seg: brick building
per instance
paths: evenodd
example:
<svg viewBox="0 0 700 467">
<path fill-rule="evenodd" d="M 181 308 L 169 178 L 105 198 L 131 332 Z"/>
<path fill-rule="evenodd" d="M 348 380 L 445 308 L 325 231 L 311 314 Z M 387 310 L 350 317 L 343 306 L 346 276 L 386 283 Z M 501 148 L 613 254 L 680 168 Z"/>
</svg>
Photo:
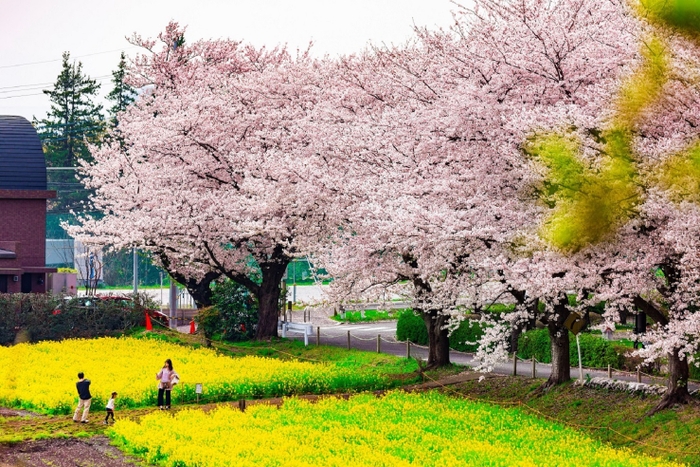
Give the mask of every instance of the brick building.
<svg viewBox="0 0 700 467">
<path fill-rule="evenodd" d="M 47 200 L 56 197 L 56 191 L 47 191 L 46 166 L 41 143 L 36 131 L 29 121 L 20 116 L 0 116 L 0 293 L 31 292 L 46 292 L 46 274 L 57 270 L 45 267 L 45 241 Z"/>
</svg>

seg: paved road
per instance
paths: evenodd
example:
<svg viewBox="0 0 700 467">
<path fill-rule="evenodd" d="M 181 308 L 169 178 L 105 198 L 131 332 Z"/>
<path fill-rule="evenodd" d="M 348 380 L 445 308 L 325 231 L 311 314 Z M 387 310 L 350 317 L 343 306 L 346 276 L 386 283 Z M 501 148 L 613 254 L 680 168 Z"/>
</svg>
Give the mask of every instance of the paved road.
<svg viewBox="0 0 700 467">
<path fill-rule="evenodd" d="M 350 348 L 368 351 L 377 351 L 377 336 L 380 336 L 380 352 L 402 357 L 407 355 L 407 343 L 396 341 L 396 321 L 389 321 L 368 324 L 344 324 L 313 326 L 313 331 L 309 339 L 310 345 L 315 345 L 318 335 L 321 344 L 343 347 L 348 347 L 348 331 L 350 336 Z M 451 363 L 475 368 L 477 364 L 473 354 L 455 351 L 451 351 L 450 357 Z M 518 361 L 517 368 L 517 375 L 532 377 L 532 361 Z M 413 343 L 410 347 L 410 356 L 416 358 L 427 359 L 427 348 Z M 493 371 L 498 374 L 513 375 L 513 361 L 497 364 Z M 536 363 L 536 378 L 548 378 L 551 372 L 551 365 L 542 363 Z M 627 381 L 637 381 L 637 375 L 613 370 L 613 379 Z M 583 375 L 592 377 L 607 377 L 607 371 L 583 368 Z M 649 384 L 665 385 L 665 379 L 657 377 L 652 378 L 642 374 L 642 382 Z M 286 337 L 300 340 L 304 340 L 303 331 L 287 331 Z M 578 367 L 571 367 L 572 378 L 579 378 L 579 372 Z M 691 390 L 697 389 L 699 385 L 691 384 Z"/>
<path fill-rule="evenodd" d="M 287 292 L 287 299 L 292 301 L 295 296 L 297 302 L 301 302 L 308 303 L 324 299 L 324 290 L 329 286 L 318 286 L 314 285 L 310 286 L 289 286 Z M 153 289 L 149 288 L 145 289 L 140 288 L 139 291 L 148 294 L 153 300 L 167 308 L 169 305 L 169 288 L 167 287 Z M 122 289 L 98 289 L 98 295 L 129 295 L 133 293 L 133 289 L 129 288 Z M 190 304 L 192 300 L 188 293 L 182 289 L 179 299 L 184 303 Z M 78 291 L 80 295 L 84 294 L 83 288 Z"/>
</svg>

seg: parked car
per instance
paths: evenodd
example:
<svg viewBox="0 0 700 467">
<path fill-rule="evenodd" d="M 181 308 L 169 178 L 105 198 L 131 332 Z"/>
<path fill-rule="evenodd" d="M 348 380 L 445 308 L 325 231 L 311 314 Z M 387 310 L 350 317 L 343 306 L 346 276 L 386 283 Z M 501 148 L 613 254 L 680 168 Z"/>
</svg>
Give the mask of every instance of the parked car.
<svg viewBox="0 0 700 467">
<path fill-rule="evenodd" d="M 63 308 L 69 304 L 83 308 L 90 308 L 95 309 L 100 302 L 113 304 L 115 306 L 125 309 L 133 309 L 136 305 L 132 297 L 122 296 L 82 296 L 76 297 L 70 296 L 66 296 L 61 304 L 56 307 L 53 312 L 54 315 L 60 314 Z M 166 327 L 169 326 L 169 317 L 158 309 L 144 308 L 144 310 L 152 320 L 155 320 Z M 145 324 L 145 316 L 143 324 Z"/>
<path fill-rule="evenodd" d="M 124 308 L 129 308 L 133 309 L 135 305 L 133 298 L 129 297 L 119 296 L 99 296 L 95 298 L 97 298 L 104 301 L 114 303 Z M 148 308 L 144 308 L 146 312 L 150 318 L 156 320 L 165 326 L 169 326 L 169 317 L 165 314 L 159 310 L 155 309 Z"/>
</svg>

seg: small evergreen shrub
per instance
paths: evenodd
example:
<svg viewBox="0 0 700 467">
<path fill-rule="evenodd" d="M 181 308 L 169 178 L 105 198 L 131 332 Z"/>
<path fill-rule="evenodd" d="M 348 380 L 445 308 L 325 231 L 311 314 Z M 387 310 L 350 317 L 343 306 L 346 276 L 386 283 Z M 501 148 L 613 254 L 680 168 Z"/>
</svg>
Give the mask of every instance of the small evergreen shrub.
<svg viewBox="0 0 700 467">
<path fill-rule="evenodd" d="M 699 379 L 700 381 L 700 367 L 696 366 L 696 363 L 700 362 L 700 355 L 695 355 L 695 360 L 693 363 L 689 363 L 689 379 L 698 381 Z"/>
<path fill-rule="evenodd" d="M 466 320 L 461 322 L 459 327 L 450 335 L 450 346 L 452 349 L 464 352 L 475 352 L 478 347 L 477 341 L 483 336 L 483 330 L 481 324 L 477 321 Z"/>
<path fill-rule="evenodd" d="M 544 329 L 534 329 L 521 334 L 518 340 L 518 356 L 523 359 L 529 359 L 533 356 L 540 362 L 548 363 L 551 362 L 551 344 L 548 332 L 546 328 Z"/>
<path fill-rule="evenodd" d="M 617 350 L 614 341 L 608 341 L 596 336 L 586 333 L 584 333 L 579 336 L 581 346 L 582 362 L 583 365 L 590 368 L 607 368 L 608 364 L 613 368 L 621 368 L 623 364 L 624 358 Z M 572 336 L 570 347 L 570 357 L 572 364 L 578 365 L 578 355 L 575 337 Z"/>
<path fill-rule="evenodd" d="M 331 317 L 334 321 L 355 323 L 379 321 L 396 319 L 399 314 L 404 311 L 403 309 L 395 310 L 397 309 L 385 310 L 368 309 L 361 311 L 346 311 L 341 315 Z"/>
<path fill-rule="evenodd" d="M 397 327 L 397 340 L 402 341 L 410 340 L 413 343 L 421 345 L 428 345 L 429 341 L 426 325 L 422 317 L 416 314 L 410 309 L 401 312 L 398 316 Z M 461 322 L 459 327 L 450 335 L 450 347 L 455 350 L 467 352 L 475 352 L 477 347 L 476 342 L 484 335 L 480 323 L 473 321 L 466 320 Z"/>
<path fill-rule="evenodd" d="M 197 314 L 194 318 L 197 324 L 199 329 L 207 340 L 211 340 L 216 335 L 220 334 L 223 328 L 223 325 L 220 312 L 217 308 L 212 306 L 204 308 L 198 310 Z"/>
<path fill-rule="evenodd" d="M 399 341 L 404 341 L 409 340 L 413 343 L 421 345 L 427 345 L 429 341 L 426 325 L 422 317 L 413 312 L 413 310 L 409 309 L 400 313 L 398 318 L 396 334 Z"/>
<path fill-rule="evenodd" d="M 212 302 L 219 315 L 219 329 L 212 334 L 221 334 L 224 339 L 231 341 L 239 341 L 248 340 L 254 337 L 256 332 L 258 319 L 258 304 L 247 288 L 233 281 L 226 280 L 215 284 L 212 295 Z"/>
</svg>

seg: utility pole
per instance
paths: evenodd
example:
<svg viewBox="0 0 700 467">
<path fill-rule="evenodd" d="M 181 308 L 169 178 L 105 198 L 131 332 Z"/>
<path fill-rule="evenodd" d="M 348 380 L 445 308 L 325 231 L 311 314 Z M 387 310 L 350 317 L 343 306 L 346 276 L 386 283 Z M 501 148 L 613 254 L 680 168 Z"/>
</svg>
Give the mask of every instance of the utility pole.
<svg viewBox="0 0 700 467">
<path fill-rule="evenodd" d="M 175 319 L 177 312 L 178 292 L 177 285 L 173 277 L 171 275 L 170 280 L 169 302 L 170 322 L 170 328 L 176 328 Z"/>
<path fill-rule="evenodd" d="M 291 264 L 292 264 L 293 282 L 293 291 L 292 302 L 296 304 L 296 260 L 293 260 Z"/>
<path fill-rule="evenodd" d="M 136 248 L 134 246 L 133 251 L 133 293 L 135 296 L 138 292 L 138 257 Z"/>
</svg>

